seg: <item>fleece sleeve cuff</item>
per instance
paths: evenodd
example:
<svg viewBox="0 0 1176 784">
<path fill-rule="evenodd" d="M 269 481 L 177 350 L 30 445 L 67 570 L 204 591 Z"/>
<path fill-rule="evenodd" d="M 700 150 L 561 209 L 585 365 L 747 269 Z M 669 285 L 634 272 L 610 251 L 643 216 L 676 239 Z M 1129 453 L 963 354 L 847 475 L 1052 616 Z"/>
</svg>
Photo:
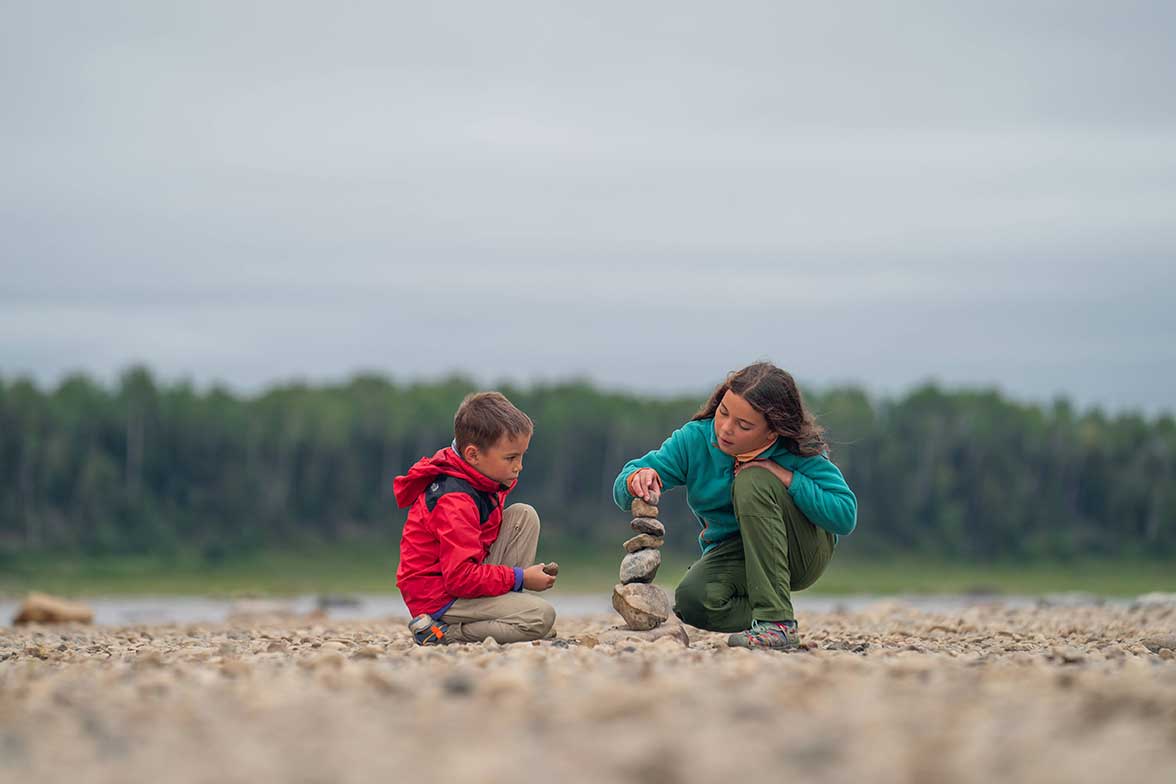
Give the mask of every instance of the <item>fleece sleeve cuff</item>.
<svg viewBox="0 0 1176 784">
<path fill-rule="evenodd" d="M 514 575 L 515 579 L 513 589 L 514 592 L 521 592 L 523 588 L 524 574 L 524 570 L 520 567 L 513 567 Z"/>
</svg>

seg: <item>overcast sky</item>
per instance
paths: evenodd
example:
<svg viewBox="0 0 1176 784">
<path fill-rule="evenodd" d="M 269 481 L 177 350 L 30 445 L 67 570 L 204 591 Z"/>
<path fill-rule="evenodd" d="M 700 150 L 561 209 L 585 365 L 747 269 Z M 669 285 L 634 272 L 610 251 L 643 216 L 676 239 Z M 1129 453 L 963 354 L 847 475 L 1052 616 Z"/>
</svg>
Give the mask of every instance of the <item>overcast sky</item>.
<svg viewBox="0 0 1176 784">
<path fill-rule="evenodd" d="M 814 387 L 851 380 L 890 394 L 932 377 L 950 386 L 996 385 L 1019 399 L 1045 401 L 1061 393 L 1084 405 L 1176 411 L 1176 12 L 1170 2 L 856 3 L 465 3 L 145 2 L 5 2 L 0 39 L 0 376 L 28 373 L 47 383 L 80 369 L 107 380 L 131 362 L 145 362 L 166 378 L 224 381 L 244 391 L 289 378 L 338 379 L 364 369 L 415 379 L 461 369 L 487 382 L 587 376 L 608 386 L 658 392 L 703 390 L 746 361 L 769 357 Z"/>
</svg>

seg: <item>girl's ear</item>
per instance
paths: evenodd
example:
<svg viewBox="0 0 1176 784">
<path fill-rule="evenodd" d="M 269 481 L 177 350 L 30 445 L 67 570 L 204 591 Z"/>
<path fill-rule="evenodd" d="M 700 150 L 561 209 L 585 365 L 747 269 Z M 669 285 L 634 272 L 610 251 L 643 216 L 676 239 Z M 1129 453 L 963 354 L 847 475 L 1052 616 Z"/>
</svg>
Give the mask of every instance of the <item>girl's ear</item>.
<svg viewBox="0 0 1176 784">
<path fill-rule="evenodd" d="M 472 464 L 477 460 L 479 454 L 477 446 L 469 443 L 462 451 L 463 458 L 468 462 Z"/>
</svg>

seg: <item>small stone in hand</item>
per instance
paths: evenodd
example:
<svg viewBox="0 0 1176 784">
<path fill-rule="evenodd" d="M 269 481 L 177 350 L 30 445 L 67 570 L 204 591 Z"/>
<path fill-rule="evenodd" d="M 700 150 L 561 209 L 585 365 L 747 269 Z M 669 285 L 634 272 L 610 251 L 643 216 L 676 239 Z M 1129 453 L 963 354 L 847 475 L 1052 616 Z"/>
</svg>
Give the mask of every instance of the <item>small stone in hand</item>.
<svg viewBox="0 0 1176 784">
<path fill-rule="evenodd" d="M 550 576 L 557 576 L 559 571 L 559 567 L 558 563 L 554 562 L 544 564 L 542 571 L 546 574 Z"/>
</svg>

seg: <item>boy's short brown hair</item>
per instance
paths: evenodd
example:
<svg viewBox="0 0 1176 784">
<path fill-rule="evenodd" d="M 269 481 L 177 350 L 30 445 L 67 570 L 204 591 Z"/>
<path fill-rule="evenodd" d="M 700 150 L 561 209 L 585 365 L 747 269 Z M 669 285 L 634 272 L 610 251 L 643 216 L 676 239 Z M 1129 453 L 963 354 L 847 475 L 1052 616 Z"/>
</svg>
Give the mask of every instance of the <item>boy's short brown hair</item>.
<svg viewBox="0 0 1176 784">
<path fill-rule="evenodd" d="M 473 393 L 466 396 L 457 410 L 454 420 L 454 436 L 459 452 L 471 444 L 482 450 L 494 445 L 505 433 L 515 436 L 532 434 L 534 426 L 532 420 L 500 393 L 494 391 Z"/>
</svg>

